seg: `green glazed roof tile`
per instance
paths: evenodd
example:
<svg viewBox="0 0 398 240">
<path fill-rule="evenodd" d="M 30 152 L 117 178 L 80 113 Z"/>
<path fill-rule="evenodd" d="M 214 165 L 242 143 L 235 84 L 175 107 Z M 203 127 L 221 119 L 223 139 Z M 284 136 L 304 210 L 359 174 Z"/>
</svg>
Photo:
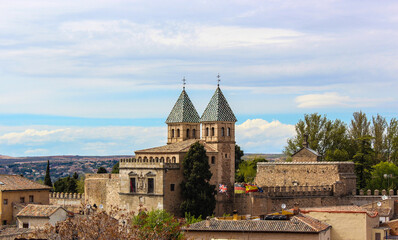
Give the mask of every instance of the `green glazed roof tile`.
<svg viewBox="0 0 398 240">
<path fill-rule="evenodd" d="M 237 122 L 237 120 L 232 110 L 229 105 L 220 88 L 218 87 L 215 92 L 207 106 L 200 120 L 202 122 L 223 121 L 233 122 Z"/>
<path fill-rule="evenodd" d="M 166 123 L 178 123 L 185 122 L 198 123 L 200 119 L 200 118 L 193 104 L 190 99 L 185 90 L 183 90 L 173 108 L 168 117 L 166 121 Z"/>
</svg>

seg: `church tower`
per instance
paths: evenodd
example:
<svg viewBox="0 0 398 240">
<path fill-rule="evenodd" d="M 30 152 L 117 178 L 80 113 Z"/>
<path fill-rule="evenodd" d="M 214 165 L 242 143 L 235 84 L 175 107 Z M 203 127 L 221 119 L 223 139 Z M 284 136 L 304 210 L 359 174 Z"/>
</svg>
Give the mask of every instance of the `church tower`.
<svg viewBox="0 0 398 240">
<path fill-rule="evenodd" d="M 168 128 L 168 137 L 167 144 L 169 144 L 184 141 L 190 139 L 200 139 L 200 118 L 194 106 L 185 90 L 185 81 L 184 83 L 184 87 L 178 99 L 168 117 L 166 121 Z"/>
<path fill-rule="evenodd" d="M 207 106 L 200 120 L 202 127 L 202 140 L 204 140 L 206 144 L 216 150 L 217 154 L 217 158 L 209 160 L 216 166 L 212 171 L 213 175 L 211 181 L 211 183 L 216 185 L 221 184 L 227 185 L 228 189 L 228 195 L 231 196 L 233 195 L 235 172 L 235 123 L 237 120 L 227 101 L 218 84 L 218 86 L 215 92 Z M 216 213 L 228 212 L 232 212 L 230 198 L 228 198 L 226 194 L 218 194 L 217 201 Z"/>
</svg>

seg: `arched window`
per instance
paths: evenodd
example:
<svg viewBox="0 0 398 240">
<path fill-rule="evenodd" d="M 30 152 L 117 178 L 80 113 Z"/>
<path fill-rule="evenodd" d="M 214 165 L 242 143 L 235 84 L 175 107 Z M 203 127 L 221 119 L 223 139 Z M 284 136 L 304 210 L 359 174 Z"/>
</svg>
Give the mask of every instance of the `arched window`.
<svg viewBox="0 0 398 240">
<path fill-rule="evenodd" d="M 176 163 L 176 158 L 174 157 L 172 157 L 172 163 Z"/>
<path fill-rule="evenodd" d="M 138 162 L 142 162 L 142 158 L 140 156 L 138 159 Z"/>
<path fill-rule="evenodd" d="M 174 138 L 174 129 L 172 129 L 171 133 L 171 137 Z"/>
<path fill-rule="evenodd" d="M 206 131 L 206 136 L 209 136 L 209 128 L 207 126 Z"/>
<path fill-rule="evenodd" d="M 192 132 L 192 137 L 195 138 L 196 138 L 196 129 L 193 129 Z"/>
<path fill-rule="evenodd" d="M 157 156 L 155 159 L 156 163 L 158 163 L 159 162 L 159 158 Z"/>
<path fill-rule="evenodd" d="M 180 137 L 180 129 L 177 129 L 177 137 Z"/>
<path fill-rule="evenodd" d="M 230 136 L 230 128 L 228 126 L 227 131 L 227 136 Z"/>
<path fill-rule="evenodd" d="M 153 162 L 153 157 L 150 157 L 150 162 Z"/>
<path fill-rule="evenodd" d="M 166 163 L 170 163 L 170 158 L 168 157 L 167 156 Z"/>
<path fill-rule="evenodd" d="M 189 138 L 189 134 L 190 130 L 188 128 L 186 131 L 186 137 Z"/>
<path fill-rule="evenodd" d="M 165 162 L 164 161 L 164 157 L 161 157 L 160 160 L 161 163 Z"/>
<path fill-rule="evenodd" d="M 215 164 L 215 156 L 212 156 L 211 159 L 211 164 Z"/>
<path fill-rule="evenodd" d="M 224 127 L 222 127 L 221 130 L 221 136 L 224 136 L 225 135 L 224 131 Z"/>
<path fill-rule="evenodd" d="M 214 136 L 215 134 L 215 130 L 213 126 L 211 129 L 211 135 Z"/>
</svg>

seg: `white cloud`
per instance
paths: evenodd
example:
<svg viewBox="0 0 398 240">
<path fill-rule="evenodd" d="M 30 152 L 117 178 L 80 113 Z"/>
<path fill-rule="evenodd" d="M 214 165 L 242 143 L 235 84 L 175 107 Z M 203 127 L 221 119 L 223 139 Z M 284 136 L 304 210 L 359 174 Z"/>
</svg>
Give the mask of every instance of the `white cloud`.
<svg viewBox="0 0 398 240">
<path fill-rule="evenodd" d="M 52 140 L 51 136 L 55 136 L 58 133 L 65 132 L 66 129 L 46 130 L 26 129 L 25 131 L 21 132 L 11 132 L 0 136 L 0 143 L 7 144 L 22 144 L 27 143 L 33 140 L 41 142 L 50 141 Z"/>
<path fill-rule="evenodd" d="M 288 138 L 292 137 L 295 133 L 295 129 L 294 125 L 280 123 L 278 120 L 274 120 L 271 122 L 261 119 L 248 119 L 243 123 L 236 126 L 236 130 L 237 144 L 241 146 L 244 151 L 254 153 L 267 153 L 272 152 L 277 153 L 282 151 L 285 144 Z"/>
<path fill-rule="evenodd" d="M 320 94 L 309 94 L 296 97 L 295 101 L 298 105 L 299 108 L 326 108 L 337 107 L 335 108 L 342 107 L 368 107 L 375 106 L 380 103 L 384 102 L 393 101 L 393 99 L 389 98 L 352 98 L 348 96 L 343 96 L 338 93 L 334 92 L 328 92 Z"/>
</svg>

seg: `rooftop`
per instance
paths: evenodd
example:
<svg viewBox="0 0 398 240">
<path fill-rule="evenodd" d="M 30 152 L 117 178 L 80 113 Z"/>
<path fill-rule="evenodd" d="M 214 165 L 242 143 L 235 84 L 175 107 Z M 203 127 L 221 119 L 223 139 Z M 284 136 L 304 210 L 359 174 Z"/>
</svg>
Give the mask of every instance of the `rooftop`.
<svg viewBox="0 0 398 240">
<path fill-rule="evenodd" d="M 204 145 L 206 151 L 209 152 L 215 152 L 216 150 L 211 147 L 204 142 L 203 140 L 195 139 L 190 139 L 184 141 L 170 144 L 158 147 L 151 148 L 147 149 L 139 150 L 136 151 L 136 154 L 143 153 L 163 153 L 168 152 L 172 153 L 181 152 L 188 152 L 188 151 L 192 144 L 199 141 L 200 143 Z"/>
<path fill-rule="evenodd" d="M 206 227 L 206 220 L 196 223 L 192 224 L 185 229 L 188 231 L 224 231 L 229 232 L 233 231 L 258 232 L 273 232 L 290 233 L 294 232 L 299 233 L 317 233 L 326 230 L 331 227 L 331 226 L 318 220 L 311 217 L 299 214 L 292 217 L 288 220 L 219 220 L 214 218 L 209 220 L 210 222 L 209 227 Z"/>
<path fill-rule="evenodd" d="M 317 156 L 318 157 L 322 156 L 319 154 L 319 153 L 312 149 L 307 147 L 302 147 L 302 148 L 293 154 L 291 155 L 293 156 L 298 153 L 304 149 L 305 149 L 311 153 Z"/>
<path fill-rule="evenodd" d="M 302 208 L 300 209 L 302 213 L 316 212 L 320 212 L 339 213 L 365 213 L 370 217 L 375 217 L 379 214 L 378 213 L 377 211 L 368 210 L 358 206 L 352 205 L 345 205 L 341 206 L 332 206 L 322 207 L 306 208 Z"/>
<path fill-rule="evenodd" d="M 53 205 L 44 205 L 32 204 L 28 204 L 27 206 L 20 211 L 17 215 L 17 217 L 49 217 L 53 214 L 59 209 L 61 208 L 62 210 L 62 207 Z"/>
<path fill-rule="evenodd" d="M 224 121 L 231 122 L 237 122 L 237 120 L 232 110 L 229 105 L 220 88 L 218 87 L 215 92 L 207 106 L 200 120 L 202 122 Z"/>
<path fill-rule="evenodd" d="M 51 187 L 37 183 L 33 181 L 19 175 L 0 175 L 0 191 L 6 191 L 27 190 L 48 190 L 52 189 Z"/>
<path fill-rule="evenodd" d="M 184 122 L 199 123 L 200 118 L 194 106 L 185 90 L 183 90 L 169 115 L 166 121 L 166 123 L 179 123 Z"/>
</svg>

